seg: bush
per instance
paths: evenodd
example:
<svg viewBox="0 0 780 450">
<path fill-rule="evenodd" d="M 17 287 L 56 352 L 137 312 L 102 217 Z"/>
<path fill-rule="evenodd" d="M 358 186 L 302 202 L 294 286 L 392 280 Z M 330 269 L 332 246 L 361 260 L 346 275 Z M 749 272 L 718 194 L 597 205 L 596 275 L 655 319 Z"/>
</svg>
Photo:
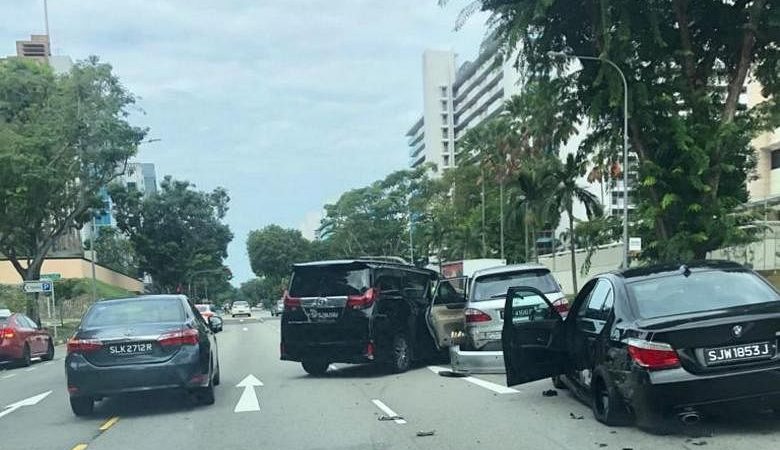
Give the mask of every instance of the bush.
<svg viewBox="0 0 780 450">
<path fill-rule="evenodd" d="M 5 308 L 9 309 L 13 312 L 26 312 L 26 295 L 21 290 L 19 286 L 11 285 L 0 285 L 0 308 Z"/>
</svg>

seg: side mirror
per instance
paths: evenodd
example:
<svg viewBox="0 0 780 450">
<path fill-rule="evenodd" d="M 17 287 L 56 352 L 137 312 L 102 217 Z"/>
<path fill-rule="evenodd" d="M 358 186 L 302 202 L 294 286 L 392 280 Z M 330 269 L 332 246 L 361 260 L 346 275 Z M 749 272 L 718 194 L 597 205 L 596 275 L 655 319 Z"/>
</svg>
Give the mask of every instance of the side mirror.
<svg viewBox="0 0 780 450">
<path fill-rule="evenodd" d="M 222 331 L 223 329 L 223 320 L 219 317 L 215 316 L 211 316 L 210 318 L 209 316 L 209 326 L 212 331 L 216 333 Z"/>
</svg>

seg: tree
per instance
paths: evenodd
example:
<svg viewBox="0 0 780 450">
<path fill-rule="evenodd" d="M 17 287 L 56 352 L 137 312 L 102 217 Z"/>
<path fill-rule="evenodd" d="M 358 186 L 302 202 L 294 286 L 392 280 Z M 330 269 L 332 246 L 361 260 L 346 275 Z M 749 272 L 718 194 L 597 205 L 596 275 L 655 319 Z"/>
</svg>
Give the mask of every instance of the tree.
<svg viewBox="0 0 780 450">
<path fill-rule="evenodd" d="M 111 185 L 110 194 L 116 206 L 117 227 L 128 235 L 138 255 L 139 269 L 150 274 L 157 292 L 171 292 L 182 291 L 196 274 L 201 278 L 216 274 L 217 279 L 229 278 L 229 272 L 222 264 L 227 255 L 227 246 L 234 236 L 228 226 L 223 221 L 228 208 L 229 196 L 223 188 L 217 188 L 211 192 L 198 191 L 193 184 L 166 176 L 160 185 L 160 191 L 145 198 L 139 191 L 116 185 Z"/>
<path fill-rule="evenodd" d="M 619 161 L 619 146 L 614 145 L 621 140 L 623 86 L 617 72 L 608 64 L 583 60 L 579 71 L 568 72 L 569 60 L 551 56 L 548 51 L 607 58 L 615 62 L 628 78 L 630 144 L 639 161 L 635 198 L 639 211 L 633 222 L 647 244 L 642 255 L 654 259 L 702 258 L 711 250 L 730 244 L 740 236 L 741 217 L 733 214 L 735 207 L 747 200 L 746 181 L 755 166 L 750 141 L 758 132 L 780 126 L 780 4 L 770 0 L 737 1 L 684 0 L 656 1 L 609 0 L 593 1 L 553 0 L 479 0 L 471 3 L 460 21 L 478 9 L 492 13 L 489 23 L 506 54 L 517 54 L 516 62 L 530 82 L 550 86 L 554 80 L 565 79 L 558 87 L 572 86 L 577 89 L 573 101 L 564 103 L 561 114 L 587 121 L 593 132 L 580 149 L 609 163 Z M 764 102 L 750 109 L 740 107 L 739 98 L 749 78 L 763 85 Z"/>
<path fill-rule="evenodd" d="M 97 234 L 94 244 L 94 248 L 96 255 L 96 261 L 102 265 L 116 271 L 132 277 L 138 277 L 139 275 L 136 253 L 132 243 L 127 236 L 124 235 L 116 229 L 111 227 L 103 227 Z M 85 248 L 92 248 L 88 240 L 84 245 Z"/>
<path fill-rule="evenodd" d="M 123 173 L 128 158 L 134 155 L 147 130 L 132 126 L 127 121 L 128 111 L 135 101 L 133 95 L 124 88 L 109 66 L 92 57 L 76 64 L 68 74 L 56 77 L 47 65 L 15 58 L 0 61 L 0 177 L 0 250 L 24 280 L 38 279 L 44 259 L 58 238 L 80 227 L 91 218 L 91 209 L 101 205 L 97 192 Z M 35 315 L 31 301 L 28 305 L 28 314 Z"/>
<path fill-rule="evenodd" d="M 269 278 L 254 278 L 241 284 L 239 291 L 241 298 L 253 305 L 257 305 L 262 304 L 265 308 L 270 308 L 274 303 L 280 299 L 287 283 L 285 278 L 278 280 L 273 280 Z"/>
<path fill-rule="evenodd" d="M 557 158 L 553 159 L 555 163 L 549 177 L 554 181 L 549 195 L 550 206 L 557 211 L 566 213 L 569 221 L 569 236 L 572 278 L 574 292 L 577 292 L 577 274 L 575 253 L 576 243 L 573 208 L 575 202 L 583 203 L 588 218 L 602 215 L 602 205 L 594 194 L 578 184 L 579 178 L 583 176 L 586 170 L 585 161 L 582 157 L 569 154 L 564 162 L 560 162 Z"/>
<path fill-rule="evenodd" d="M 247 250 L 253 272 L 259 277 L 264 277 L 279 281 L 289 275 L 293 264 L 308 261 L 310 253 L 310 242 L 305 239 L 299 230 L 285 229 L 277 225 L 269 225 L 260 230 L 250 231 L 247 241 Z"/>
</svg>

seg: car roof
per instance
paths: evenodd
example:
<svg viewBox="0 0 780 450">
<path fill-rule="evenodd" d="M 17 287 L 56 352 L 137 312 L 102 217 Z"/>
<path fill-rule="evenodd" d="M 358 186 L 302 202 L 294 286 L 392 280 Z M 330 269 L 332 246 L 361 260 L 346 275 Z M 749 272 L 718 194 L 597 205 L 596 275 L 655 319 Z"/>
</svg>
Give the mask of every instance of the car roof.
<svg viewBox="0 0 780 450">
<path fill-rule="evenodd" d="M 698 272 L 712 270 L 729 270 L 748 271 L 748 268 L 736 262 L 723 260 L 702 260 L 683 263 L 661 263 L 648 266 L 632 268 L 610 272 L 613 275 L 623 278 L 627 281 L 634 281 L 634 279 L 644 279 L 660 277 L 675 273 L 679 273 L 687 269 L 692 272 Z"/>
<path fill-rule="evenodd" d="M 541 264 L 535 263 L 523 263 L 521 264 L 517 264 L 497 266 L 478 270 L 473 273 L 473 278 L 489 275 L 498 274 L 544 269 L 550 271 L 547 267 Z"/>
<path fill-rule="evenodd" d="M 123 302 L 131 300 L 138 301 L 152 300 L 163 299 L 170 299 L 187 300 L 186 296 L 177 294 L 155 294 L 153 295 L 141 295 L 137 296 L 116 298 L 104 299 L 99 300 L 100 303 L 116 303 Z"/>
<path fill-rule="evenodd" d="M 435 274 L 436 272 L 432 270 L 418 267 L 408 264 L 384 260 L 358 259 L 342 259 L 340 260 L 324 260 L 293 264 L 293 268 L 304 267 L 321 267 L 343 265 L 361 264 L 370 268 L 387 267 L 420 272 L 428 274 Z"/>
</svg>

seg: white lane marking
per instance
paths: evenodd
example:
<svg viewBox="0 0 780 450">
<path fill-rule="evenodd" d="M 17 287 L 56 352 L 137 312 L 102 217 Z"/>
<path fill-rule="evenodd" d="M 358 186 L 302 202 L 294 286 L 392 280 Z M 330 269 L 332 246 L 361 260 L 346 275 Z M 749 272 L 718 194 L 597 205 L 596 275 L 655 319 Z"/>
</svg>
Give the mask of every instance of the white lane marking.
<svg viewBox="0 0 780 450">
<path fill-rule="evenodd" d="M 0 418 L 6 415 L 11 413 L 20 408 L 26 406 L 31 406 L 35 405 L 52 393 L 50 389 L 49 391 L 28 398 L 6 406 L 4 411 L 0 412 Z"/>
<path fill-rule="evenodd" d="M 30 372 L 36 369 L 36 367 L 30 367 L 23 370 L 26 372 Z"/>
<path fill-rule="evenodd" d="M 244 322 L 244 319 L 239 319 L 239 322 L 242 323 Z"/>
<path fill-rule="evenodd" d="M 518 393 L 519 391 L 515 389 L 490 382 L 477 378 L 469 376 L 460 378 L 460 379 L 495 392 L 499 394 L 509 394 Z M 435 366 L 427 366 L 431 371 L 437 374 L 440 372 L 448 370 L 444 368 Z"/>
<path fill-rule="evenodd" d="M 257 378 L 250 374 L 235 386 L 244 389 L 240 398 L 234 409 L 235 413 L 241 412 L 260 411 L 260 407 L 255 389 L 256 386 L 263 386 L 263 383 Z"/>
<path fill-rule="evenodd" d="M 15 373 L 11 373 L 11 374 L 4 375 L 2 378 L 3 379 L 8 379 L 13 377 L 17 375 Z"/>
<path fill-rule="evenodd" d="M 373 399 L 372 402 L 383 412 L 388 416 L 400 416 L 378 399 Z M 398 418 L 394 420 L 395 423 L 400 424 L 407 424 L 406 420 Z"/>
<path fill-rule="evenodd" d="M 242 331 L 248 331 L 248 328 L 247 327 L 243 327 Z"/>
</svg>

